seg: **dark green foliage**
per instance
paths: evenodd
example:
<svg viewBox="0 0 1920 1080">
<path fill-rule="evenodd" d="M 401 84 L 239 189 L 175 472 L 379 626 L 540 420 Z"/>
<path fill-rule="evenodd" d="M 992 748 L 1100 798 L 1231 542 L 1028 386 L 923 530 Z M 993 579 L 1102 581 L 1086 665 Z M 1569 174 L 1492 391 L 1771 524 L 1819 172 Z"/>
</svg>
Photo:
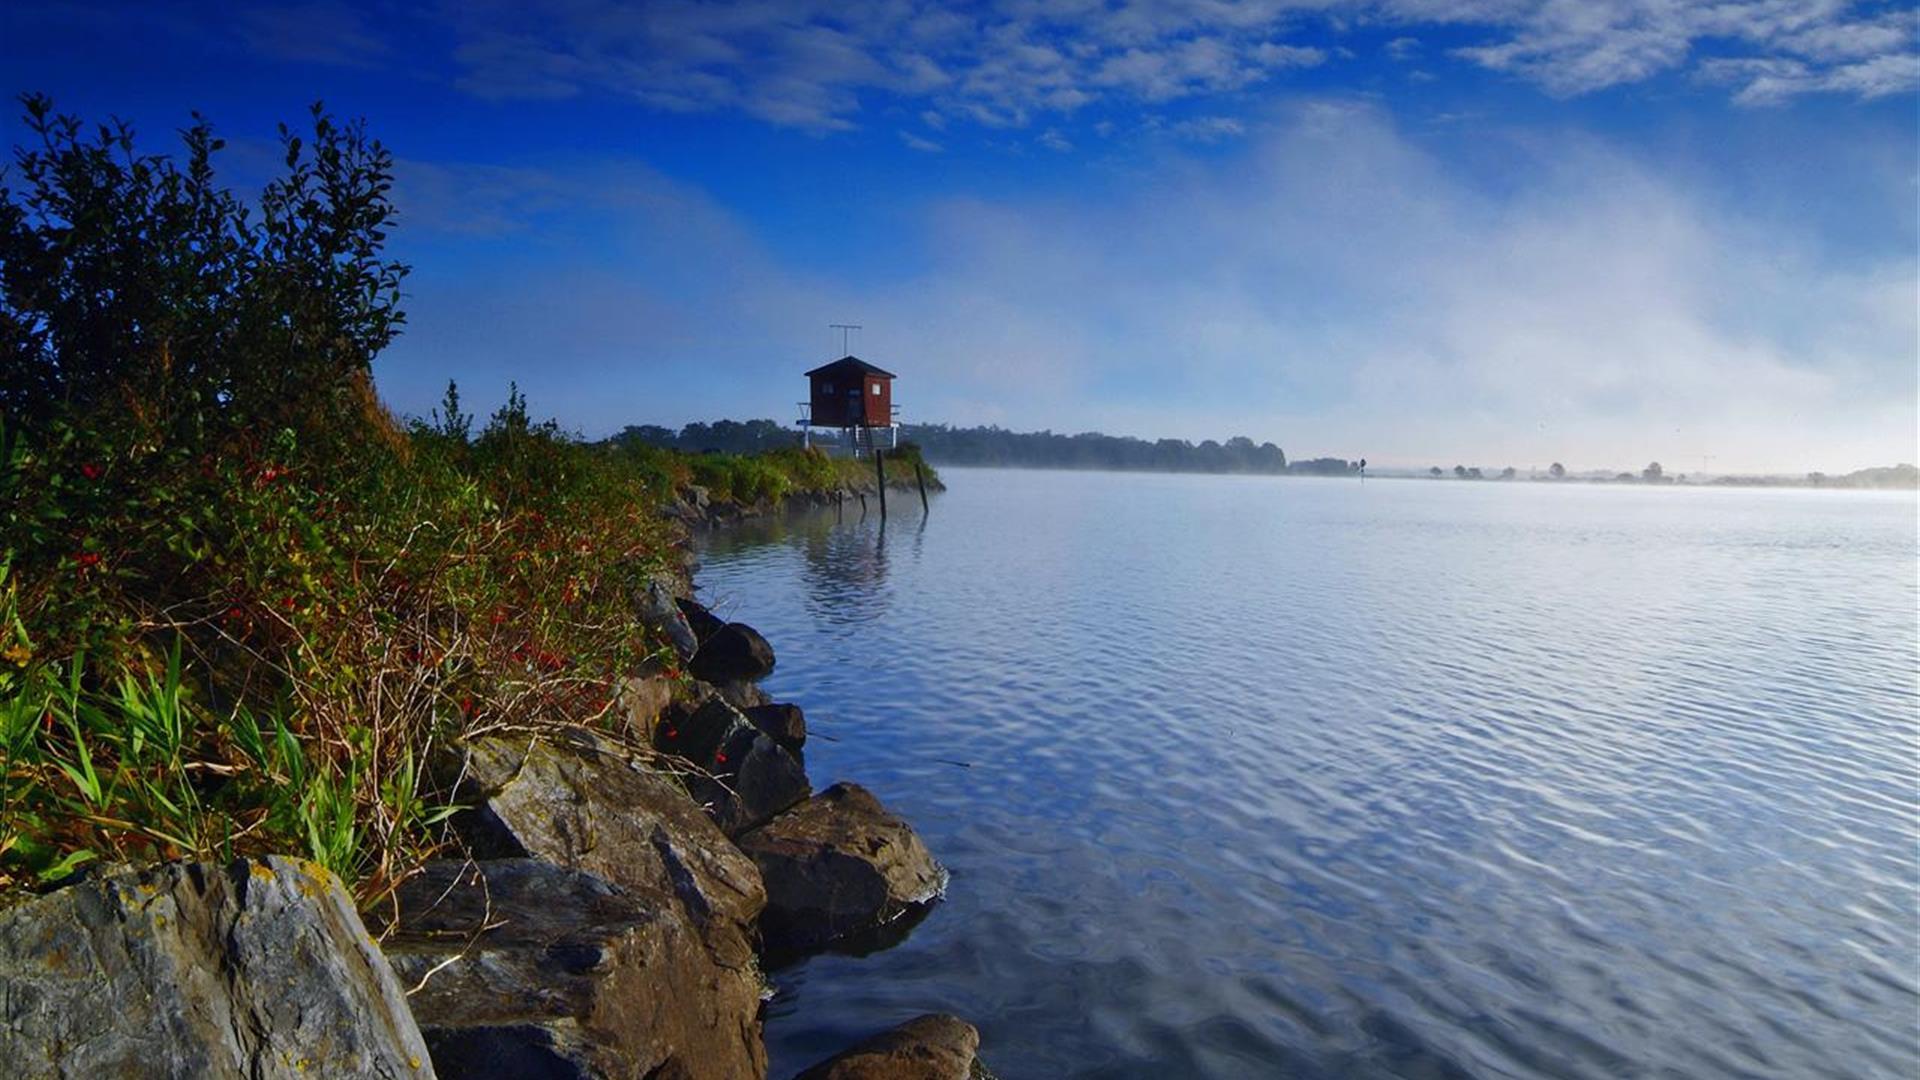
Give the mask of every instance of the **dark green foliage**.
<svg viewBox="0 0 1920 1080">
<path fill-rule="evenodd" d="M 355 385 L 403 323 L 398 290 L 407 268 L 382 256 L 390 221 L 391 155 L 357 123 L 341 125 L 315 104 L 308 138 L 280 129 L 286 173 L 265 185 L 257 215 L 215 180 L 213 158 L 224 144 L 201 117 L 181 133 L 185 160 L 138 153 L 131 128 L 117 121 L 89 130 L 76 118 L 57 114 L 46 96 L 22 97 L 33 145 L 16 148 L 12 174 L 0 182 L 0 406 L 16 425 L 38 427 L 61 415 L 129 429 L 145 440 L 195 437 L 263 425 L 319 434 L 363 405 Z"/>
</svg>

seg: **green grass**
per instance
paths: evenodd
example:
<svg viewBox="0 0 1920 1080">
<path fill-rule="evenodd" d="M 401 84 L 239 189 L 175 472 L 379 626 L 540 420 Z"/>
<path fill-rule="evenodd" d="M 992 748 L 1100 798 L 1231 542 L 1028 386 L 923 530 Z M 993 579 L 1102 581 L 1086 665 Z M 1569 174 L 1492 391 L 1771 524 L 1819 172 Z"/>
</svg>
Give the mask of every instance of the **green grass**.
<svg viewBox="0 0 1920 1080">
<path fill-rule="evenodd" d="M 49 438 L 0 429 L 0 503 L 8 513 L 0 596 L 0 885 L 45 882 L 86 861 L 271 851 L 302 852 L 377 895 L 437 846 L 448 807 L 425 765 L 445 742 L 491 729 L 595 722 L 611 709 L 618 680 L 666 652 L 633 618 L 632 597 L 673 558 L 670 532 L 656 512 L 672 478 L 540 427 L 496 425 L 468 444 L 423 427 L 366 438 L 355 454 L 305 452 L 289 435 L 196 455 L 96 431 L 64 430 Z"/>
<path fill-rule="evenodd" d="M 691 484 L 704 488 L 712 499 L 747 505 L 771 503 L 793 494 L 828 494 L 838 491 L 874 491 L 878 483 L 872 460 L 830 456 L 820 449 L 786 448 L 753 455 L 714 453 L 694 454 L 644 447 L 634 447 L 616 452 L 663 477 L 665 490 L 679 491 Z M 907 488 L 915 485 L 914 464 L 919 461 L 931 487 L 939 486 L 938 474 L 922 460 L 916 446 L 904 445 L 887 453 L 888 486 Z"/>
</svg>

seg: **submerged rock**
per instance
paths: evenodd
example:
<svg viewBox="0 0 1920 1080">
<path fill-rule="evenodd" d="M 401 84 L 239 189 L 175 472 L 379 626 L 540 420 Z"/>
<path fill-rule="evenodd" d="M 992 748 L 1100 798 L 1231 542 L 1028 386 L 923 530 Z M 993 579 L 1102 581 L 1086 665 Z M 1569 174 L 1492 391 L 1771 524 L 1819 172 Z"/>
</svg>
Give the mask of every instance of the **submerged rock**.
<svg viewBox="0 0 1920 1080">
<path fill-rule="evenodd" d="M 422 1078 L 434 1076 L 425 1044 L 401 989 L 337 878 L 315 863 L 268 856 L 229 864 L 173 863 L 95 876 L 0 911 L 0 1074 L 9 1077 L 190 1076 Z"/>
<path fill-rule="evenodd" d="M 798 705 L 787 703 L 770 703 L 755 706 L 742 710 L 747 720 L 782 746 L 797 755 L 803 748 L 807 737 L 807 731 L 803 711 Z"/>
<path fill-rule="evenodd" d="M 683 759 L 695 769 L 685 777 L 688 792 L 726 834 L 732 837 L 762 824 L 807 797 L 812 788 L 798 759 L 748 722 L 739 711 L 716 694 L 689 713 L 665 721 L 656 733 L 655 748 Z"/>
<path fill-rule="evenodd" d="M 387 941 L 388 960 L 412 993 L 409 999 L 441 1077 L 728 1078 L 764 1076 L 766 1064 L 758 1017 L 763 982 L 753 966 L 721 964 L 678 911 L 590 874 L 531 859 L 431 863 L 397 890 L 398 918 Z"/>
<path fill-rule="evenodd" d="M 763 636 L 745 623 L 725 623 L 702 643 L 691 661 L 690 670 L 695 677 L 705 682 L 719 684 L 741 681 L 756 681 L 771 673 L 775 666 L 775 657 L 772 649 Z"/>
<path fill-rule="evenodd" d="M 775 953 L 816 949 L 919 914 L 943 891 L 948 876 L 910 827 L 863 787 L 842 781 L 737 840 L 758 865 L 769 897 L 760 923 L 764 942 Z"/>
<path fill-rule="evenodd" d="M 929 1014 L 901 1024 L 801 1073 L 795 1080 L 991 1080 L 991 1075 L 977 1057 L 980 1037 L 973 1025 L 949 1014 Z"/>
<path fill-rule="evenodd" d="M 766 899 L 756 866 L 734 846 L 671 778 L 630 762 L 614 745 L 583 729 L 549 739 L 490 737 L 461 747 L 455 766 L 460 772 L 455 799 L 474 805 L 453 820 L 478 858 L 531 857 L 589 873 L 660 904 L 676 905 L 725 964 L 750 964 L 752 925 Z"/>
</svg>

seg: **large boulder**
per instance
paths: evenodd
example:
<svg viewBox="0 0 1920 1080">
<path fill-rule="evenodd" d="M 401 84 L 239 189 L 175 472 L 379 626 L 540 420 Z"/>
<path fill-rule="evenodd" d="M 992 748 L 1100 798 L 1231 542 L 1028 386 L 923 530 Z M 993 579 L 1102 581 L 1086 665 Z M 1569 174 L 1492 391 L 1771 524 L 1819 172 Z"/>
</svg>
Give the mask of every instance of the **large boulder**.
<svg viewBox="0 0 1920 1080">
<path fill-rule="evenodd" d="M 472 807 L 453 819 L 474 853 L 481 858 L 531 857 L 589 873 L 659 904 L 677 907 L 725 964 L 751 964 L 751 927 L 766 898 L 757 870 L 671 778 L 632 762 L 618 748 L 590 732 L 579 728 L 536 740 L 526 736 L 485 738 L 460 746 L 450 766 L 458 771 L 454 798 Z"/>
<path fill-rule="evenodd" d="M 0 912 L 0 1074 L 9 1077 L 432 1077 L 432 1064 L 403 992 L 337 878 L 316 864 L 276 856 L 226 864 L 172 863 L 96 875 Z"/>
<path fill-rule="evenodd" d="M 690 669 L 693 675 L 704 682 L 720 684 L 742 681 L 756 681 L 771 673 L 775 666 L 775 655 L 763 636 L 746 624 L 736 622 L 726 624 L 713 632 L 699 647 L 692 659 Z"/>
<path fill-rule="evenodd" d="M 773 953 L 787 953 L 816 949 L 919 915 L 943 893 L 948 876 L 910 827 L 863 787 L 842 781 L 757 829 L 741 835 L 737 842 L 758 864 L 768 893 L 768 905 L 761 919 L 762 938 Z"/>
<path fill-rule="evenodd" d="M 948 1014 L 929 1014 L 901 1024 L 801 1073 L 795 1080 L 991 1080 L 991 1074 L 976 1056 L 980 1041 L 977 1029 L 965 1021 Z"/>
<path fill-rule="evenodd" d="M 622 1078 L 673 1077 L 726 1079 L 764 1076 L 766 1064 L 758 1017 L 764 983 L 753 966 L 719 963 L 681 913 L 587 873 L 531 858 L 472 862 L 434 861 L 401 885 L 394 896 L 399 914 L 386 941 L 387 957 L 411 993 L 410 1000 L 440 1077 Z"/>
<path fill-rule="evenodd" d="M 684 778 L 690 795 L 729 837 L 760 825 L 805 799 L 812 789 L 798 758 L 753 726 L 738 710 L 715 694 L 690 712 L 672 713 L 655 732 L 655 749 L 685 761 L 691 767 Z"/>
</svg>

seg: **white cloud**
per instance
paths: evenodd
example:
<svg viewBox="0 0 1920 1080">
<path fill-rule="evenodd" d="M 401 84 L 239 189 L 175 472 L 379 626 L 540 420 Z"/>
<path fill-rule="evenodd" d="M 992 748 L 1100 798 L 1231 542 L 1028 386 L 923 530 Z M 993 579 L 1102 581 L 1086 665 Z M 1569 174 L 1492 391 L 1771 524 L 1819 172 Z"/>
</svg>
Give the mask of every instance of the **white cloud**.
<svg viewBox="0 0 1920 1080">
<path fill-rule="evenodd" d="M 938 153 L 943 151 L 944 147 L 939 143 L 911 132 L 901 131 L 900 136 L 904 144 L 911 149 L 928 153 Z"/>
<path fill-rule="evenodd" d="M 1499 2 L 1449 4 L 1442 0 L 1387 0 L 1386 15 L 1485 26 L 1492 41 L 1455 50 L 1455 55 L 1490 69 L 1517 74 L 1558 95 L 1575 95 L 1638 81 L 1697 62 L 1704 73 L 1732 64 L 1796 64 L 1803 75 L 1787 93 L 1836 92 L 1871 97 L 1920 85 L 1912 74 L 1920 19 L 1912 10 L 1853 0 L 1586 0 L 1579 2 Z M 1750 99 L 1780 94 L 1780 90 L 1742 91 L 1737 96 Z M 1840 75 L 1840 64 L 1872 70 Z"/>
<path fill-rule="evenodd" d="M 1910 90 L 1920 83 L 1920 56 L 1891 55 L 1821 68 L 1796 59 L 1738 60 L 1713 60 L 1702 65 L 1702 78 L 1739 85 L 1733 100 L 1738 104 L 1759 106 L 1780 104 L 1803 94 L 1841 91 L 1867 100 Z"/>
<path fill-rule="evenodd" d="M 464 87 L 488 97 L 557 96 L 591 89 L 625 94 L 664 109 L 738 109 L 776 124 L 825 130 L 855 125 L 868 95 L 896 95 L 919 101 L 929 115 L 1006 127 L 1053 121 L 1094 103 L 1157 103 L 1237 92 L 1328 61 L 1329 48 L 1301 41 L 1309 33 L 1337 39 L 1355 25 L 1404 29 L 1450 26 L 1482 39 L 1452 51 L 1453 58 L 1528 80 L 1559 96 L 1584 94 L 1691 67 L 1723 79 L 1742 64 L 1762 65 L 1768 74 L 1733 90 L 1742 101 L 1772 101 L 1816 91 L 1872 97 L 1914 88 L 1916 13 L 1903 7 L 1851 0 L 1200 0 L 1094 3 L 1077 0 L 1000 0 L 956 10 L 921 0 L 789 0 L 775 5 L 756 0 L 649 0 L 645 5 L 608 0 L 479 0 L 454 7 Z M 1421 41 L 1403 33 L 1383 48 L 1395 60 L 1411 59 Z M 1799 65 L 1785 78 L 1772 69 L 1779 64 Z"/>
</svg>

